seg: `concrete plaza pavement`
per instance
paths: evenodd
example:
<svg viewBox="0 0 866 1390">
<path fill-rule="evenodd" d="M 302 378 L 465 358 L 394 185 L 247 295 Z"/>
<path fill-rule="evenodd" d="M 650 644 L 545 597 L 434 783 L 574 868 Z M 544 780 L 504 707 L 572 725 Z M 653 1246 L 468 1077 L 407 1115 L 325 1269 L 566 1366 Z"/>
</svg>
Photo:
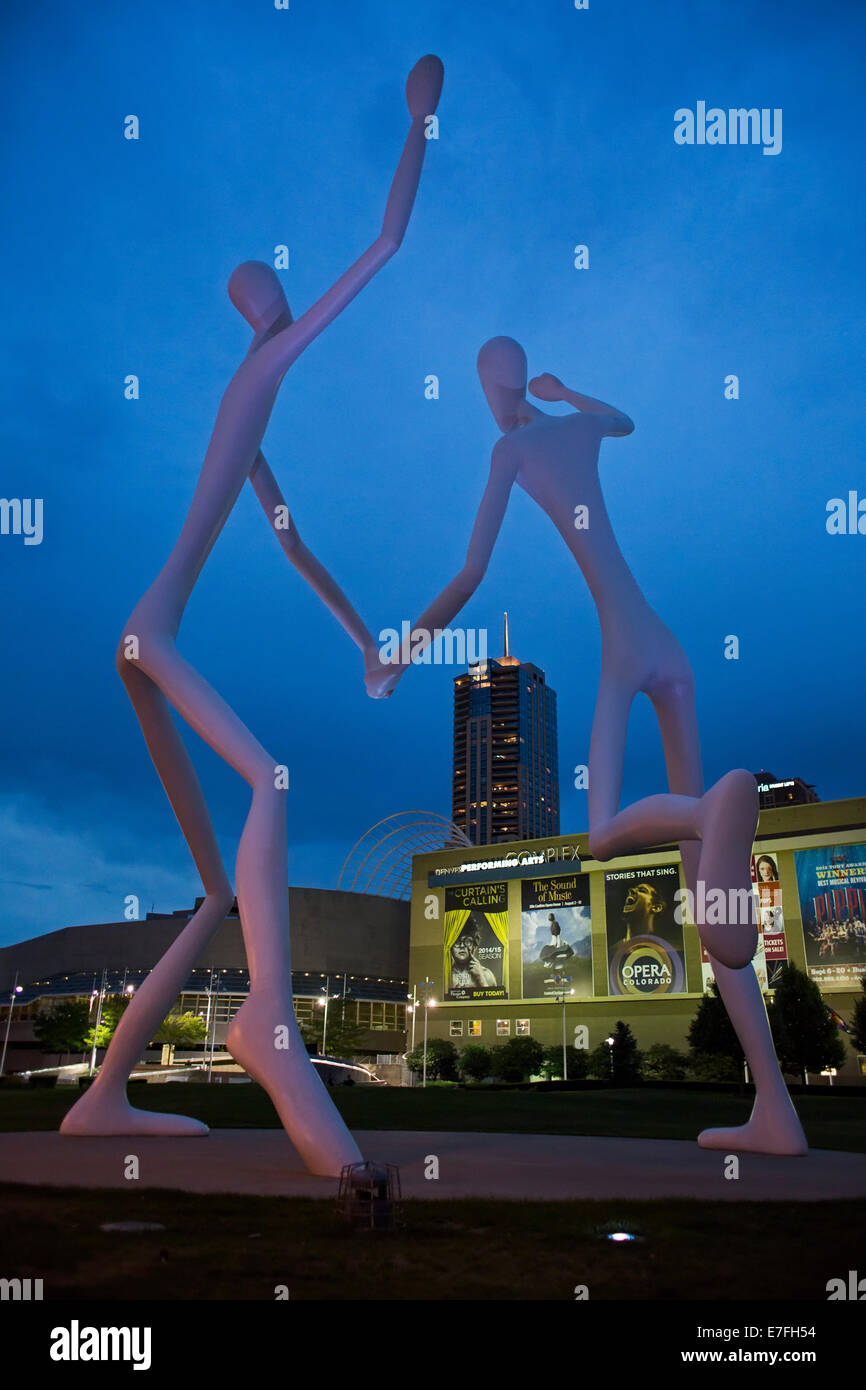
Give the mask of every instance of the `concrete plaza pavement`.
<svg viewBox="0 0 866 1390">
<path fill-rule="evenodd" d="M 354 1133 L 363 1156 L 399 1165 L 404 1197 L 431 1199 L 500 1198 L 519 1200 L 690 1198 L 705 1200 L 806 1201 L 866 1197 L 866 1155 L 817 1149 L 798 1159 L 741 1153 L 737 1179 L 726 1177 L 726 1153 L 704 1150 L 692 1141 L 526 1134 L 361 1130 Z M 72 1137 L 49 1131 L 0 1134 L 0 1182 L 80 1188 L 165 1188 L 191 1192 L 280 1196 L 333 1197 L 336 1179 L 309 1176 L 283 1130 L 217 1129 L 204 1137 Z M 140 1175 L 135 1182 L 126 1177 L 128 1155 L 137 1155 Z M 426 1176 L 434 1168 L 430 1158 L 438 1160 L 438 1179 Z"/>
</svg>

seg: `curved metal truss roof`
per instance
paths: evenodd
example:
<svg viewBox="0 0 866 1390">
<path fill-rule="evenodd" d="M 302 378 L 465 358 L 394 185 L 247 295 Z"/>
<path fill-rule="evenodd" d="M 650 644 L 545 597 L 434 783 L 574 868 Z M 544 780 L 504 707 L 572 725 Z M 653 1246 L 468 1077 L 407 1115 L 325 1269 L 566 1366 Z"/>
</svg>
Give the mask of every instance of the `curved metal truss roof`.
<svg viewBox="0 0 866 1390">
<path fill-rule="evenodd" d="M 359 839 L 348 855 L 339 876 L 338 889 L 375 894 L 406 900 L 410 898 L 412 861 L 413 855 L 444 849 L 471 847 L 471 841 L 452 821 L 436 813 L 414 810 L 393 814 L 374 825 Z"/>
</svg>

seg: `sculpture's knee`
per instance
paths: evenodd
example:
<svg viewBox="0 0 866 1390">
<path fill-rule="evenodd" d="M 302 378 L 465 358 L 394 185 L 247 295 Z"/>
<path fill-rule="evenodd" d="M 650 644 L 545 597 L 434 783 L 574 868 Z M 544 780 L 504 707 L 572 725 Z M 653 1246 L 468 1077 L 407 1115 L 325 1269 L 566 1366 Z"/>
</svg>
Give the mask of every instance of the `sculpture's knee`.
<svg viewBox="0 0 866 1390">
<path fill-rule="evenodd" d="M 210 905 L 213 911 L 220 917 L 227 917 L 235 903 L 235 895 L 232 887 L 226 878 L 225 883 L 217 887 L 213 887 L 207 890 L 204 903 Z"/>
<path fill-rule="evenodd" d="M 599 862 L 605 862 L 615 856 L 610 837 L 606 832 L 606 826 L 590 830 L 588 841 L 588 846 L 591 858 Z"/>
<path fill-rule="evenodd" d="M 150 675 L 150 669 L 158 664 L 158 657 L 165 648 L 165 640 L 160 636 L 155 636 L 151 633 L 142 633 L 129 630 L 122 635 L 116 650 L 115 663 L 118 674 L 125 683 L 129 681 L 131 674 L 138 670 Z"/>
</svg>

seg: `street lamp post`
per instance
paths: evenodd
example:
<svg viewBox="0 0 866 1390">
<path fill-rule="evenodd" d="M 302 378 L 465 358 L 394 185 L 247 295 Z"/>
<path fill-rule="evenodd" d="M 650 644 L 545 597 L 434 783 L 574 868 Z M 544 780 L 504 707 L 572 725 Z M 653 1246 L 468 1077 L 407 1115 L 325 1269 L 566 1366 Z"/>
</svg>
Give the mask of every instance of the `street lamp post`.
<svg viewBox="0 0 866 1390">
<path fill-rule="evenodd" d="M 562 1045 L 563 1067 L 563 1080 L 568 1080 L 567 1070 L 566 998 L 574 995 L 574 988 L 566 991 L 565 986 L 570 983 L 572 977 L 555 975 L 555 982 L 561 987 L 558 991 L 558 1001 L 562 1007 Z"/>
<path fill-rule="evenodd" d="M 323 1033 L 322 1044 L 322 1055 L 326 1055 L 326 1045 L 328 1014 L 328 1010 L 330 995 L 330 975 L 326 976 L 326 988 L 324 994 L 318 1001 L 320 1007 L 324 1007 Z M 339 998 L 336 994 L 332 997 Z"/>
<path fill-rule="evenodd" d="M 415 1023 L 417 1012 L 417 986 L 413 986 L 413 991 L 412 995 L 407 995 L 407 999 L 410 1001 L 407 1007 L 412 1018 L 411 1041 L 410 1051 L 414 1050 L 415 1044 Z"/>
<path fill-rule="evenodd" d="M 416 987 L 424 990 L 424 1028 L 422 1074 L 422 1088 L 426 1088 L 427 1070 L 428 1015 L 430 1006 L 435 1007 L 435 1001 L 431 1001 L 429 992 L 435 982 L 427 978 Z"/>
<path fill-rule="evenodd" d="M 208 1053 L 208 1069 L 207 1078 L 209 1084 L 212 1080 L 212 1076 L 215 1046 L 215 1038 L 217 1018 L 217 1012 L 214 987 L 214 971 L 212 967 L 210 977 L 209 1000 L 209 1047 L 206 1040 L 206 1049 Z M 211 1002 L 213 1005 L 211 1018 Z"/>
<path fill-rule="evenodd" d="M 21 994 L 23 988 L 17 984 L 19 972 L 16 970 L 13 986 L 10 992 L 9 1009 L 2 1052 L 2 1057 L 0 1057 L 0 1077 L 5 1073 L 5 1063 L 12 1018 L 12 1012 L 16 994 Z"/>
<path fill-rule="evenodd" d="M 613 1080 L 614 1069 L 613 1058 L 613 1050 L 615 1042 L 614 1036 L 610 1034 L 605 1041 L 609 1047 L 610 1073 L 611 1080 Z"/>
<path fill-rule="evenodd" d="M 89 1075 L 93 1077 L 96 1067 L 96 1057 L 98 1042 L 98 1032 L 101 1025 L 102 1012 L 107 985 L 107 970 L 104 966 L 102 973 L 97 1008 L 96 1018 L 89 1070 Z"/>
</svg>

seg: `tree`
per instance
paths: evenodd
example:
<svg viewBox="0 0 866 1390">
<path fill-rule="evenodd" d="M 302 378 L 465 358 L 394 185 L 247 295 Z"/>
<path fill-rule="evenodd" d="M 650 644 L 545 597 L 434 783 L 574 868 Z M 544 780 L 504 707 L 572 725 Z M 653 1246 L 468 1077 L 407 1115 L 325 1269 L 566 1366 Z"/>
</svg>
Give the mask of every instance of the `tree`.
<svg viewBox="0 0 866 1390">
<path fill-rule="evenodd" d="M 853 1017 L 850 1021 L 851 1025 L 849 1041 L 857 1053 L 866 1053 L 866 973 L 861 980 L 862 990 L 862 996 L 856 1000 Z"/>
<path fill-rule="evenodd" d="M 744 1076 L 742 1063 L 738 1063 L 728 1056 L 693 1051 L 688 1058 L 688 1073 L 691 1078 L 699 1082 L 716 1083 L 732 1083 L 741 1082 Z"/>
<path fill-rule="evenodd" d="M 808 1071 L 819 1072 L 825 1068 L 842 1066 L 845 1060 L 845 1050 L 836 1024 L 823 1000 L 817 984 L 803 971 L 789 963 L 781 969 L 768 1012 L 777 1054 L 782 1070 L 790 1074 L 800 1075 L 808 1083 Z"/>
<path fill-rule="evenodd" d="M 175 1046 L 205 1040 L 207 1031 L 205 1019 L 194 1013 L 188 1012 L 181 1014 L 170 1014 L 162 1023 L 153 1038 L 153 1042 L 159 1043 L 168 1048 L 167 1065 L 172 1064 Z"/>
<path fill-rule="evenodd" d="M 314 1009 L 312 1021 L 301 1026 L 300 1031 L 305 1044 L 315 1044 L 318 1051 L 322 1051 L 323 1037 L 327 1055 L 350 1059 L 360 1052 L 368 1030 L 357 1022 L 357 1000 L 348 995 L 345 999 L 331 999 L 328 1007 L 327 1032 L 324 1028 L 324 1006 Z"/>
<path fill-rule="evenodd" d="M 688 1031 L 688 1040 L 691 1050 L 689 1066 L 696 1079 L 709 1080 L 740 1080 L 743 1075 L 744 1053 L 719 993 L 717 985 L 713 982 L 708 993 L 703 996 Z"/>
<path fill-rule="evenodd" d="M 683 1053 L 666 1043 L 654 1043 L 644 1055 L 641 1067 L 641 1073 L 644 1079 L 662 1081 L 680 1081 L 684 1079 L 688 1059 Z"/>
<path fill-rule="evenodd" d="M 122 1016 L 131 1001 L 128 995 L 108 997 L 104 999 L 100 1017 L 100 1024 L 96 1044 L 98 1049 L 107 1048 Z M 93 1049 L 95 1029 L 95 1017 L 93 1025 L 89 1028 L 85 1038 L 86 1049 Z"/>
<path fill-rule="evenodd" d="M 433 1080 L 458 1080 L 457 1064 L 458 1056 L 456 1045 L 448 1039 L 432 1038 L 427 1042 L 427 1077 Z M 424 1049 L 423 1044 L 419 1044 L 406 1055 L 407 1066 L 413 1073 L 422 1074 Z"/>
<path fill-rule="evenodd" d="M 581 1079 L 586 1076 L 589 1062 L 588 1052 L 584 1049 L 578 1049 L 569 1043 L 566 1047 L 566 1056 L 568 1079 Z M 544 1056 L 542 1066 L 543 1074 L 546 1080 L 561 1079 L 563 1075 L 563 1051 L 561 1045 L 555 1044 L 544 1049 Z"/>
<path fill-rule="evenodd" d="M 526 1081 L 533 1075 L 540 1072 L 544 1056 L 544 1049 L 541 1043 L 529 1036 L 522 1036 L 509 1039 L 507 1043 L 494 1049 L 494 1071 L 496 1076 L 505 1081 L 515 1082 Z"/>
<path fill-rule="evenodd" d="M 636 1040 L 629 1026 L 622 1021 L 618 1021 L 612 1034 L 613 1044 L 603 1041 L 591 1053 L 589 1059 L 588 1072 L 591 1077 L 603 1080 L 608 1080 L 615 1085 L 630 1085 L 639 1080 L 642 1055 L 638 1049 Z"/>
<path fill-rule="evenodd" d="M 62 1058 L 69 1054 L 85 1052 L 89 1021 L 89 1005 L 83 1001 L 68 1000 L 57 1004 L 48 1011 L 39 1013 L 33 1021 L 34 1034 L 43 1052 L 58 1054 Z"/>
<path fill-rule="evenodd" d="M 487 1048 L 482 1045 L 469 1043 L 460 1051 L 457 1064 L 458 1070 L 462 1078 L 478 1082 L 483 1080 L 491 1075 L 493 1064 L 493 1055 L 491 1049 Z"/>
</svg>

